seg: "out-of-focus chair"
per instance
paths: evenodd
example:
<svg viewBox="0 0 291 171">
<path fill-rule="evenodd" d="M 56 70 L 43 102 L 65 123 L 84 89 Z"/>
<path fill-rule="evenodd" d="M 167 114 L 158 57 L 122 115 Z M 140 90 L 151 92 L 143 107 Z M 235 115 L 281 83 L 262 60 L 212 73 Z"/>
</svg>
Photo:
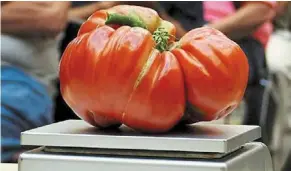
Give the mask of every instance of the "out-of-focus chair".
<svg viewBox="0 0 291 171">
<path fill-rule="evenodd" d="M 289 147 L 285 139 L 287 133 L 290 129 L 291 123 L 291 64 L 291 35 L 289 31 L 283 30 L 278 30 L 274 32 L 269 41 L 266 51 L 268 65 L 270 69 L 272 79 L 272 83 L 269 87 L 267 92 L 271 92 L 275 98 L 278 105 L 278 109 L 273 120 L 273 124 L 265 123 L 264 127 L 273 127 L 271 136 L 269 137 L 271 141 L 270 142 L 269 147 L 272 153 L 273 153 L 273 157 L 275 168 L 280 169 L 286 161 L 286 147 Z M 264 111 L 263 113 L 262 123 L 268 117 Z M 267 104 L 267 98 L 265 102 Z"/>
<path fill-rule="evenodd" d="M 271 73 L 271 81 L 267 87 L 263 101 L 263 106 L 260 123 L 262 130 L 263 138 L 263 142 L 268 142 L 268 146 L 272 154 L 273 159 L 275 168 L 280 169 L 284 163 L 285 163 L 286 159 L 284 155 L 284 148 L 286 145 L 284 139 L 286 135 L 288 127 L 288 116 L 290 109 L 290 97 L 288 87 L 288 80 L 285 75 L 285 74 L 279 71 Z M 273 116 L 267 116 L 267 108 L 269 101 L 269 95 L 273 96 L 276 104 L 277 104 L 277 110 Z"/>
</svg>

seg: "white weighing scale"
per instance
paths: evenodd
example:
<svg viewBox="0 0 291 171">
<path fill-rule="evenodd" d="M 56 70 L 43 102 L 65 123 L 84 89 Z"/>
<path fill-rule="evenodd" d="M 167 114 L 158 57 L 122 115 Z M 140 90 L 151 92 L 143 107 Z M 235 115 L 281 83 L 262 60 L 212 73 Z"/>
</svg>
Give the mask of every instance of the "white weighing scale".
<svg viewBox="0 0 291 171">
<path fill-rule="evenodd" d="M 92 126 L 81 120 L 69 120 L 57 123 L 27 131 L 22 133 L 21 140 L 22 145 L 39 146 L 36 149 L 22 153 L 19 158 L 19 171 L 127 171 L 229 171 L 273 171 L 272 161 L 268 149 L 264 144 L 257 142 L 252 142 L 261 137 L 261 132 L 260 127 L 256 126 L 232 125 L 221 125 L 206 123 L 200 123 L 173 130 L 165 134 L 142 134 L 124 126 L 118 129 L 105 130 L 101 130 Z"/>
</svg>

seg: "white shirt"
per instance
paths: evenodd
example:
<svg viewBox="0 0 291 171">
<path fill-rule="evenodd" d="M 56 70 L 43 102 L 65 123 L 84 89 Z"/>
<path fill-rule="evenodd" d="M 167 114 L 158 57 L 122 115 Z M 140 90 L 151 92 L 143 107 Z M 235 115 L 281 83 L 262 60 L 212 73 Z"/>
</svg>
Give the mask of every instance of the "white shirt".
<svg viewBox="0 0 291 171">
<path fill-rule="evenodd" d="M 55 86 L 56 86 L 54 81 L 58 78 L 58 70 L 60 53 L 59 52 L 59 44 L 61 35 L 54 39 L 37 38 L 21 37 L 9 35 L 1 34 L 1 61 L 2 65 L 12 65 L 18 67 L 23 70 L 27 73 L 34 77 L 46 86 L 49 94 L 53 97 L 56 91 Z"/>
</svg>

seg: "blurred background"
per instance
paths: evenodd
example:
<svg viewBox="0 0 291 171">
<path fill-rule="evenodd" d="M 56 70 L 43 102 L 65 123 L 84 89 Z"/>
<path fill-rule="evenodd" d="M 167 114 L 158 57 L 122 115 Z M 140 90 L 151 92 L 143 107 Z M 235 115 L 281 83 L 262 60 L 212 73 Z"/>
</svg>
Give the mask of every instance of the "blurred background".
<svg viewBox="0 0 291 171">
<path fill-rule="evenodd" d="M 239 108 L 226 118 L 213 122 L 213 124 L 233 124 L 258 125 L 262 127 L 262 139 L 258 140 L 266 144 L 269 148 L 272 154 L 276 171 L 291 171 L 291 163 L 291 3 L 287 1 L 222 1 L 164 2 L 107 1 L 37 2 L 25 2 L 1 2 L 1 162 L 17 162 L 18 155 L 24 150 L 20 146 L 20 133 L 26 130 L 69 119 L 79 119 L 63 100 L 59 92 L 58 69 L 59 60 L 69 42 L 75 38 L 82 23 L 95 11 L 121 4 L 139 5 L 151 8 L 157 11 L 161 17 L 173 23 L 177 28 L 177 39 L 192 29 L 206 25 L 218 29 L 240 45 L 248 57 L 250 68 L 250 73 L 248 85 L 244 99 Z"/>
</svg>

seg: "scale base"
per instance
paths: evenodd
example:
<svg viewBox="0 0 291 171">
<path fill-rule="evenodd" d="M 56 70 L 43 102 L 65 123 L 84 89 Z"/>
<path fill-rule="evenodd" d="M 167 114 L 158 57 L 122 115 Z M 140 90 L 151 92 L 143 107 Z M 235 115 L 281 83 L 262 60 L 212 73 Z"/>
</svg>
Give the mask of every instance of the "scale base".
<svg viewBox="0 0 291 171">
<path fill-rule="evenodd" d="M 19 159 L 19 171 L 81 171 L 79 170 L 94 171 L 98 170 L 107 171 L 121 170 L 136 171 L 178 171 L 191 171 L 195 170 L 200 171 L 273 171 L 271 156 L 266 146 L 261 143 L 256 142 L 245 144 L 242 148 L 221 158 L 205 159 L 182 158 L 152 157 L 122 156 L 88 154 L 67 153 L 50 152 L 44 151 L 45 147 L 41 147 L 34 150 L 23 153 Z"/>
</svg>

